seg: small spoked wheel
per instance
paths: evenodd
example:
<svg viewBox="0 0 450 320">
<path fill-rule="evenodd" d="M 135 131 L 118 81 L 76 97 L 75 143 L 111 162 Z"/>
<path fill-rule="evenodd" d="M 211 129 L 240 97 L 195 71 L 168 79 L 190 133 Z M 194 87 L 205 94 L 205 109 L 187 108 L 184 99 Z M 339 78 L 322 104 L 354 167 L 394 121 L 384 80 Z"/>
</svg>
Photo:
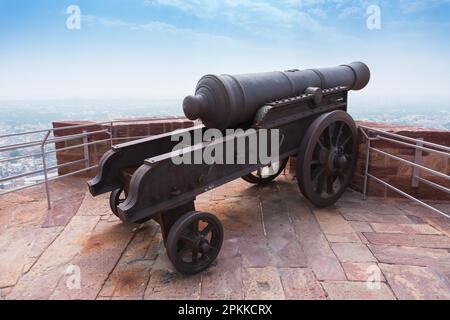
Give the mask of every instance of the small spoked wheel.
<svg viewBox="0 0 450 320">
<path fill-rule="evenodd" d="M 305 197 L 318 207 L 325 207 L 330 206 L 336 202 L 342 195 L 350 183 L 355 169 L 357 157 L 357 128 L 353 119 L 345 111 L 336 111 L 322 115 L 313 122 L 307 131 L 298 154 L 297 169 L 297 178 L 300 189 Z"/>
<path fill-rule="evenodd" d="M 116 216 L 118 216 L 118 212 L 117 207 L 126 200 L 126 196 L 125 192 L 123 188 L 119 188 L 111 192 L 109 202 L 111 210 Z"/>
<path fill-rule="evenodd" d="M 202 212 L 189 212 L 180 217 L 171 228 L 169 232 L 166 244 L 167 255 L 176 269 L 180 272 L 186 274 L 196 274 L 206 269 L 213 263 L 220 251 L 223 240 L 223 228 L 221 222 L 213 214 Z"/>
<path fill-rule="evenodd" d="M 118 211 L 118 206 L 126 201 L 127 195 L 124 189 L 122 187 L 111 192 L 109 202 L 111 211 L 112 211 L 114 215 L 120 218 Z M 137 224 L 141 224 L 146 222 L 151 219 L 147 218 L 145 218 L 136 222 Z"/>
<path fill-rule="evenodd" d="M 268 166 L 260 168 L 256 171 L 242 177 L 246 181 L 253 184 L 266 184 L 271 182 L 281 174 L 285 168 L 288 162 L 288 158 L 284 159 L 279 162 L 272 163 Z"/>
</svg>

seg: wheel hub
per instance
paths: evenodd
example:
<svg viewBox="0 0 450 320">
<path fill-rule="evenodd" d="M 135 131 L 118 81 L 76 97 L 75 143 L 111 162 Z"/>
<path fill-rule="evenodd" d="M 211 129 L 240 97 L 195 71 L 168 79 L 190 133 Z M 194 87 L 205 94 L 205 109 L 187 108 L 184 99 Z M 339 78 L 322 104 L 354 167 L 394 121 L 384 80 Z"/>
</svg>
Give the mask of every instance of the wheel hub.
<svg viewBox="0 0 450 320">
<path fill-rule="evenodd" d="M 199 246 L 198 245 L 199 250 L 201 253 L 205 253 L 209 251 L 210 247 L 210 245 L 208 241 L 206 240 L 201 240 Z"/>
<path fill-rule="evenodd" d="M 334 148 L 330 151 L 328 159 L 327 166 L 327 167 L 330 172 L 335 172 L 336 170 L 343 169 L 347 166 L 348 162 L 347 156 L 345 155 L 343 150 L 340 148 Z"/>
</svg>

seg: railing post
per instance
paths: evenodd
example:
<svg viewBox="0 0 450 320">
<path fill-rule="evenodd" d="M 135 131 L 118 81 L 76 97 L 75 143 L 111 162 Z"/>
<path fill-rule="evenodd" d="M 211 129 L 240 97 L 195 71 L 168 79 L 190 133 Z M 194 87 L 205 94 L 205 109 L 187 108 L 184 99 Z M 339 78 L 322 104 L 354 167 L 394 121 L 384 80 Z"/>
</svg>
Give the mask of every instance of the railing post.
<svg viewBox="0 0 450 320">
<path fill-rule="evenodd" d="M 416 188 L 419 187 L 419 183 L 420 183 L 419 179 L 421 171 L 420 168 L 415 167 L 413 168 L 412 179 L 412 187 Z M 423 165 L 423 152 L 420 148 L 416 148 L 415 151 L 414 163 L 416 164 Z M 421 141 L 416 141 L 416 145 L 420 147 L 424 147 L 423 139 L 417 139 Z"/>
<path fill-rule="evenodd" d="M 89 146 L 88 143 L 89 143 L 88 138 L 88 134 L 86 130 L 83 130 L 83 135 L 84 133 L 83 140 L 84 156 L 85 164 L 85 168 L 89 168 L 90 164 Z"/>
<path fill-rule="evenodd" d="M 43 165 L 44 177 L 47 200 L 48 210 L 51 210 L 52 207 L 51 202 L 51 198 L 49 186 L 48 175 L 47 169 L 46 158 L 45 146 L 48 139 L 51 133 L 51 130 L 48 130 L 41 144 L 41 149 Z"/>
<path fill-rule="evenodd" d="M 367 193 L 368 181 L 369 167 L 370 155 L 371 141 L 369 137 L 368 136 L 366 140 L 367 142 L 366 153 L 365 172 L 364 176 L 363 195 L 363 200 L 367 200 Z"/>
<path fill-rule="evenodd" d="M 113 144 L 113 121 L 111 121 L 110 124 L 110 146 L 112 150 Z"/>
</svg>

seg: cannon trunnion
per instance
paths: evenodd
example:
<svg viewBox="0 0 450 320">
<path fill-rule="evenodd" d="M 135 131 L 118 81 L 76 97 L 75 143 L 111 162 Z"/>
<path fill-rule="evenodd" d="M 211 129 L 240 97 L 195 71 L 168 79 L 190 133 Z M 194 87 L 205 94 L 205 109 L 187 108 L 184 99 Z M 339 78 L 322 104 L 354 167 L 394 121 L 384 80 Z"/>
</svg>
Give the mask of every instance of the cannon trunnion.
<svg viewBox="0 0 450 320">
<path fill-rule="evenodd" d="M 365 73 L 364 64 L 351 64 L 356 71 L 352 79 L 347 72 L 351 67 L 343 66 L 332 81 L 329 68 L 321 72 L 330 78 L 328 82 L 335 85 L 328 88 L 309 86 L 300 88 L 302 92 L 269 101 L 263 101 L 253 114 L 244 112 L 241 118 L 232 116 L 224 119 L 228 126 L 239 118 L 243 122 L 230 125 L 244 130 L 226 134 L 219 138 L 193 143 L 182 148 L 175 148 L 179 141 L 174 136 L 185 135 L 193 138 L 206 132 L 208 126 L 202 125 L 119 145 L 104 155 L 100 163 L 97 176 L 87 183 L 93 196 L 109 192 L 111 211 L 126 223 L 142 223 L 153 218 L 160 224 L 168 256 L 177 270 L 187 274 L 197 273 L 207 268 L 219 254 L 223 239 L 223 229 L 219 220 L 212 213 L 196 212 L 194 203 L 196 196 L 241 177 L 249 183 L 258 184 L 269 183 L 282 173 L 290 157 L 297 157 L 297 180 L 304 197 L 317 207 L 326 207 L 336 202 L 346 190 L 355 168 L 357 153 L 357 128 L 352 118 L 346 113 L 348 92 L 351 88 L 360 89 L 367 84 L 369 75 Z M 251 145 L 240 148 L 235 148 L 241 139 L 271 145 L 273 139 L 277 139 L 279 157 L 269 163 L 243 161 L 209 163 L 203 159 L 201 163 L 186 162 L 180 163 L 176 159 L 194 159 L 197 154 L 203 154 L 209 150 L 220 147 L 226 156 L 232 146 L 232 159 L 249 159 L 253 151 Z M 275 130 L 279 135 L 273 136 L 266 134 Z M 206 121 L 211 127 L 215 120 L 210 118 L 211 122 Z M 188 103 L 198 103 L 190 101 L 196 97 L 187 98 Z M 258 81 L 250 85 L 257 87 Z M 321 85 L 327 82 L 322 79 Z"/>
</svg>

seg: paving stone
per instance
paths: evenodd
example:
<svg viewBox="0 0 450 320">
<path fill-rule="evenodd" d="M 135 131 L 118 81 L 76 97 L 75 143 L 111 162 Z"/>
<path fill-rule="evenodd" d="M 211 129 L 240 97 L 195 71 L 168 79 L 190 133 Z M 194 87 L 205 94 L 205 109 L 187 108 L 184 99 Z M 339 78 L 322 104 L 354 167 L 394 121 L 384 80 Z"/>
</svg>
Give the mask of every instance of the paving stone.
<svg viewBox="0 0 450 320">
<path fill-rule="evenodd" d="M 117 297 L 125 299 L 126 298 L 143 297 L 145 289 L 149 279 L 151 269 L 153 265 L 154 261 L 150 260 L 135 260 L 137 261 L 132 261 L 126 264 L 121 264 L 117 266 L 107 280 L 98 296 L 107 296 L 111 298 Z"/>
<path fill-rule="evenodd" d="M 422 266 L 429 266 L 447 273 L 450 272 L 450 254 L 448 250 L 411 247 L 406 247 L 382 245 L 369 245 L 370 249 L 379 262 L 390 264 Z"/>
<path fill-rule="evenodd" d="M 395 300 L 395 298 L 388 286 L 384 283 L 376 283 L 378 284 L 363 282 L 357 282 L 341 281 L 327 282 L 329 281 L 321 283 L 323 287 L 327 293 L 329 298 L 333 300 Z"/>
<path fill-rule="evenodd" d="M 311 212 L 303 207 L 297 206 L 292 206 L 290 209 L 293 214 L 295 228 L 308 261 L 308 266 L 310 266 L 319 280 L 345 280 L 345 274 L 337 258 L 331 249 L 316 220 Z"/>
<path fill-rule="evenodd" d="M 27 274 L 23 275 L 8 297 L 10 299 L 33 299 L 38 300 L 43 299 L 47 299 L 51 296 L 59 281 L 65 274 L 69 265 L 76 255 L 82 250 L 84 241 L 92 231 L 99 221 L 99 217 L 95 216 L 87 217 L 75 216 L 55 241 L 46 250 Z"/>
<path fill-rule="evenodd" d="M 242 257 L 242 262 L 244 266 L 248 267 L 252 267 L 261 268 L 271 266 L 277 266 L 278 258 L 274 254 L 268 245 L 267 238 L 262 236 L 260 237 L 245 237 L 239 238 L 239 250 Z"/>
<path fill-rule="evenodd" d="M 350 224 L 344 219 L 338 210 L 330 208 L 326 209 L 318 209 L 314 210 L 315 216 L 321 228 L 325 234 L 330 235 L 352 234 L 354 231 Z"/>
<path fill-rule="evenodd" d="M 342 265 L 349 281 L 355 281 L 364 282 L 374 278 L 378 280 L 378 282 L 384 282 L 385 279 L 380 269 L 376 263 L 365 263 L 344 262 Z"/>
<path fill-rule="evenodd" d="M 311 269 L 299 268 L 280 268 L 279 271 L 286 299 L 293 300 L 312 300 L 325 299 L 326 297 L 324 292 L 320 284 L 315 277 Z"/>
<path fill-rule="evenodd" d="M 241 256 L 239 252 L 239 248 L 238 239 L 225 239 L 223 246 L 216 263 L 204 272 L 202 277 L 201 294 L 200 298 L 208 300 L 212 299 L 227 300 L 243 300 L 242 271 L 242 267 Z"/>
<path fill-rule="evenodd" d="M 357 210 L 351 209 L 339 209 L 342 213 L 345 219 L 349 221 L 356 221 L 369 222 L 382 223 L 405 224 L 411 224 L 416 223 L 405 215 L 394 215 L 382 214 L 374 213 L 370 211 Z"/>
<path fill-rule="evenodd" d="M 399 203 L 395 205 L 407 215 L 416 216 L 421 218 L 432 217 L 436 216 L 436 213 L 418 204 L 416 204 L 409 202 L 402 202 L 404 203 Z"/>
<path fill-rule="evenodd" d="M 165 250 L 162 248 L 154 265 L 150 274 L 150 280 L 145 291 L 144 299 L 151 300 L 198 300 L 200 296 L 201 284 L 201 274 L 190 276 L 183 275 L 176 271 L 166 255 Z"/>
<path fill-rule="evenodd" d="M 63 230 L 63 227 L 52 227 L 50 228 L 40 228 L 35 230 L 32 241 L 28 246 L 28 250 L 26 255 L 27 261 L 22 270 L 23 273 L 27 273 L 33 265 L 42 254 L 48 247 L 58 236 Z"/>
<path fill-rule="evenodd" d="M 441 232 L 449 237 L 450 237 L 450 221 L 448 218 L 442 217 L 427 217 L 429 218 L 425 218 L 426 222 Z"/>
<path fill-rule="evenodd" d="M 8 229 L 0 235 L 0 288 L 12 286 L 16 284 L 23 272 L 24 266 L 27 262 L 27 257 L 28 247 L 33 240 L 34 234 L 32 230 L 27 230 L 12 228 L 13 229 Z"/>
<path fill-rule="evenodd" d="M 225 232 L 234 236 L 237 236 L 243 234 L 250 236 L 259 236 L 264 234 L 259 199 L 256 197 L 247 197 L 244 202 L 241 198 L 232 197 L 234 198 L 225 198 L 219 201 L 213 201 L 201 203 L 196 203 L 197 210 L 210 212 L 217 216 L 222 222 Z"/>
<path fill-rule="evenodd" d="M 153 223 L 149 222 L 141 226 L 132 240 L 122 255 L 117 265 L 109 276 L 107 280 L 100 291 L 99 296 L 115 297 L 143 297 L 144 293 L 149 277 L 151 268 L 154 263 L 154 259 L 148 259 L 148 252 L 159 250 L 159 241 L 152 241 L 152 237 L 159 237 L 156 234 L 157 226 Z M 151 254 L 151 257 L 157 257 Z"/>
<path fill-rule="evenodd" d="M 434 228 L 426 224 L 397 224 L 375 223 L 371 223 L 371 226 L 375 232 L 380 233 L 391 233 L 412 234 L 416 234 L 437 235 L 442 234 Z M 373 232 L 370 230 L 368 231 L 361 231 L 364 232 Z"/>
<path fill-rule="evenodd" d="M 268 267 L 264 268 L 243 268 L 243 278 L 244 296 L 246 300 L 284 300 L 285 296 L 281 282 L 279 273 L 276 268 L 272 267 Z"/>
<path fill-rule="evenodd" d="M 87 216 L 108 216 L 112 214 L 109 205 L 109 194 L 104 194 L 97 197 L 90 196 L 90 193 L 86 193 L 86 194 L 76 215 Z"/>
<path fill-rule="evenodd" d="M 291 219 L 289 216 L 287 208 L 281 198 L 278 188 L 274 187 L 270 193 L 261 196 L 261 204 L 268 245 L 277 259 L 277 267 L 305 267 L 307 264 L 305 255 L 296 235 Z"/>
<path fill-rule="evenodd" d="M 445 236 L 434 235 L 412 234 L 401 234 L 375 233 L 363 233 L 370 243 L 375 244 L 384 245 L 382 244 L 390 245 L 410 247 L 422 247 L 427 248 L 446 249 L 450 248 L 450 238 Z"/>
<path fill-rule="evenodd" d="M 348 222 L 352 227 L 355 231 L 360 232 L 373 232 L 373 230 L 370 225 L 369 223 L 360 221 L 348 221 Z"/>
<path fill-rule="evenodd" d="M 63 299 L 81 299 L 92 300 L 97 297 L 103 285 L 117 264 L 123 252 L 132 238 L 131 226 L 126 226 L 120 223 L 113 223 L 105 221 L 100 221 L 91 235 L 86 239 L 80 252 L 71 262 L 71 265 L 79 267 L 81 279 L 80 284 L 80 289 L 73 289 L 67 284 L 72 278 L 72 274 L 66 274 L 60 280 L 55 290 L 50 299 L 60 300 Z M 131 281 L 134 279 L 126 279 Z M 126 275 L 132 277 L 128 274 Z"/>
<path fill-rule="evenodd" d="M 346 243 L 335 243 L 331 245 L 334 252 L 338 258 L 342 262 L 376 262 L 375 258 L 366 245 L 362 244 Z"/>
<path fill-rule="evenodd" d="M 326 236 L 327 240 L 331 243 L 361 243 L 361 241 L 357 233 L 350 233 L 346 234 L 336 235 L 330 234 L 326 234 Z"/>
<path fill-rule="evenodd" d="M 59 226 L 63 226 L 67 225 L 72 217 L 76 214 L 80 207 L 85 196 L 85 192 L 81 193 L 76 193 L 70 194 L 70 198 L 65 198 L 53 201 L 52 205 L 52 209 L 48 211 L 46 218 L 43 224 L 43 228 Z"/>
<path fill-rule="evenodd" d="M 448 278 L 447 278 L 441 273 L 426 267 L 389 265 L 385 264 L 381 264 L 380 266 L 397 298 L 404 300 L 450 300 L 450 283 Z"/>
</svg>

